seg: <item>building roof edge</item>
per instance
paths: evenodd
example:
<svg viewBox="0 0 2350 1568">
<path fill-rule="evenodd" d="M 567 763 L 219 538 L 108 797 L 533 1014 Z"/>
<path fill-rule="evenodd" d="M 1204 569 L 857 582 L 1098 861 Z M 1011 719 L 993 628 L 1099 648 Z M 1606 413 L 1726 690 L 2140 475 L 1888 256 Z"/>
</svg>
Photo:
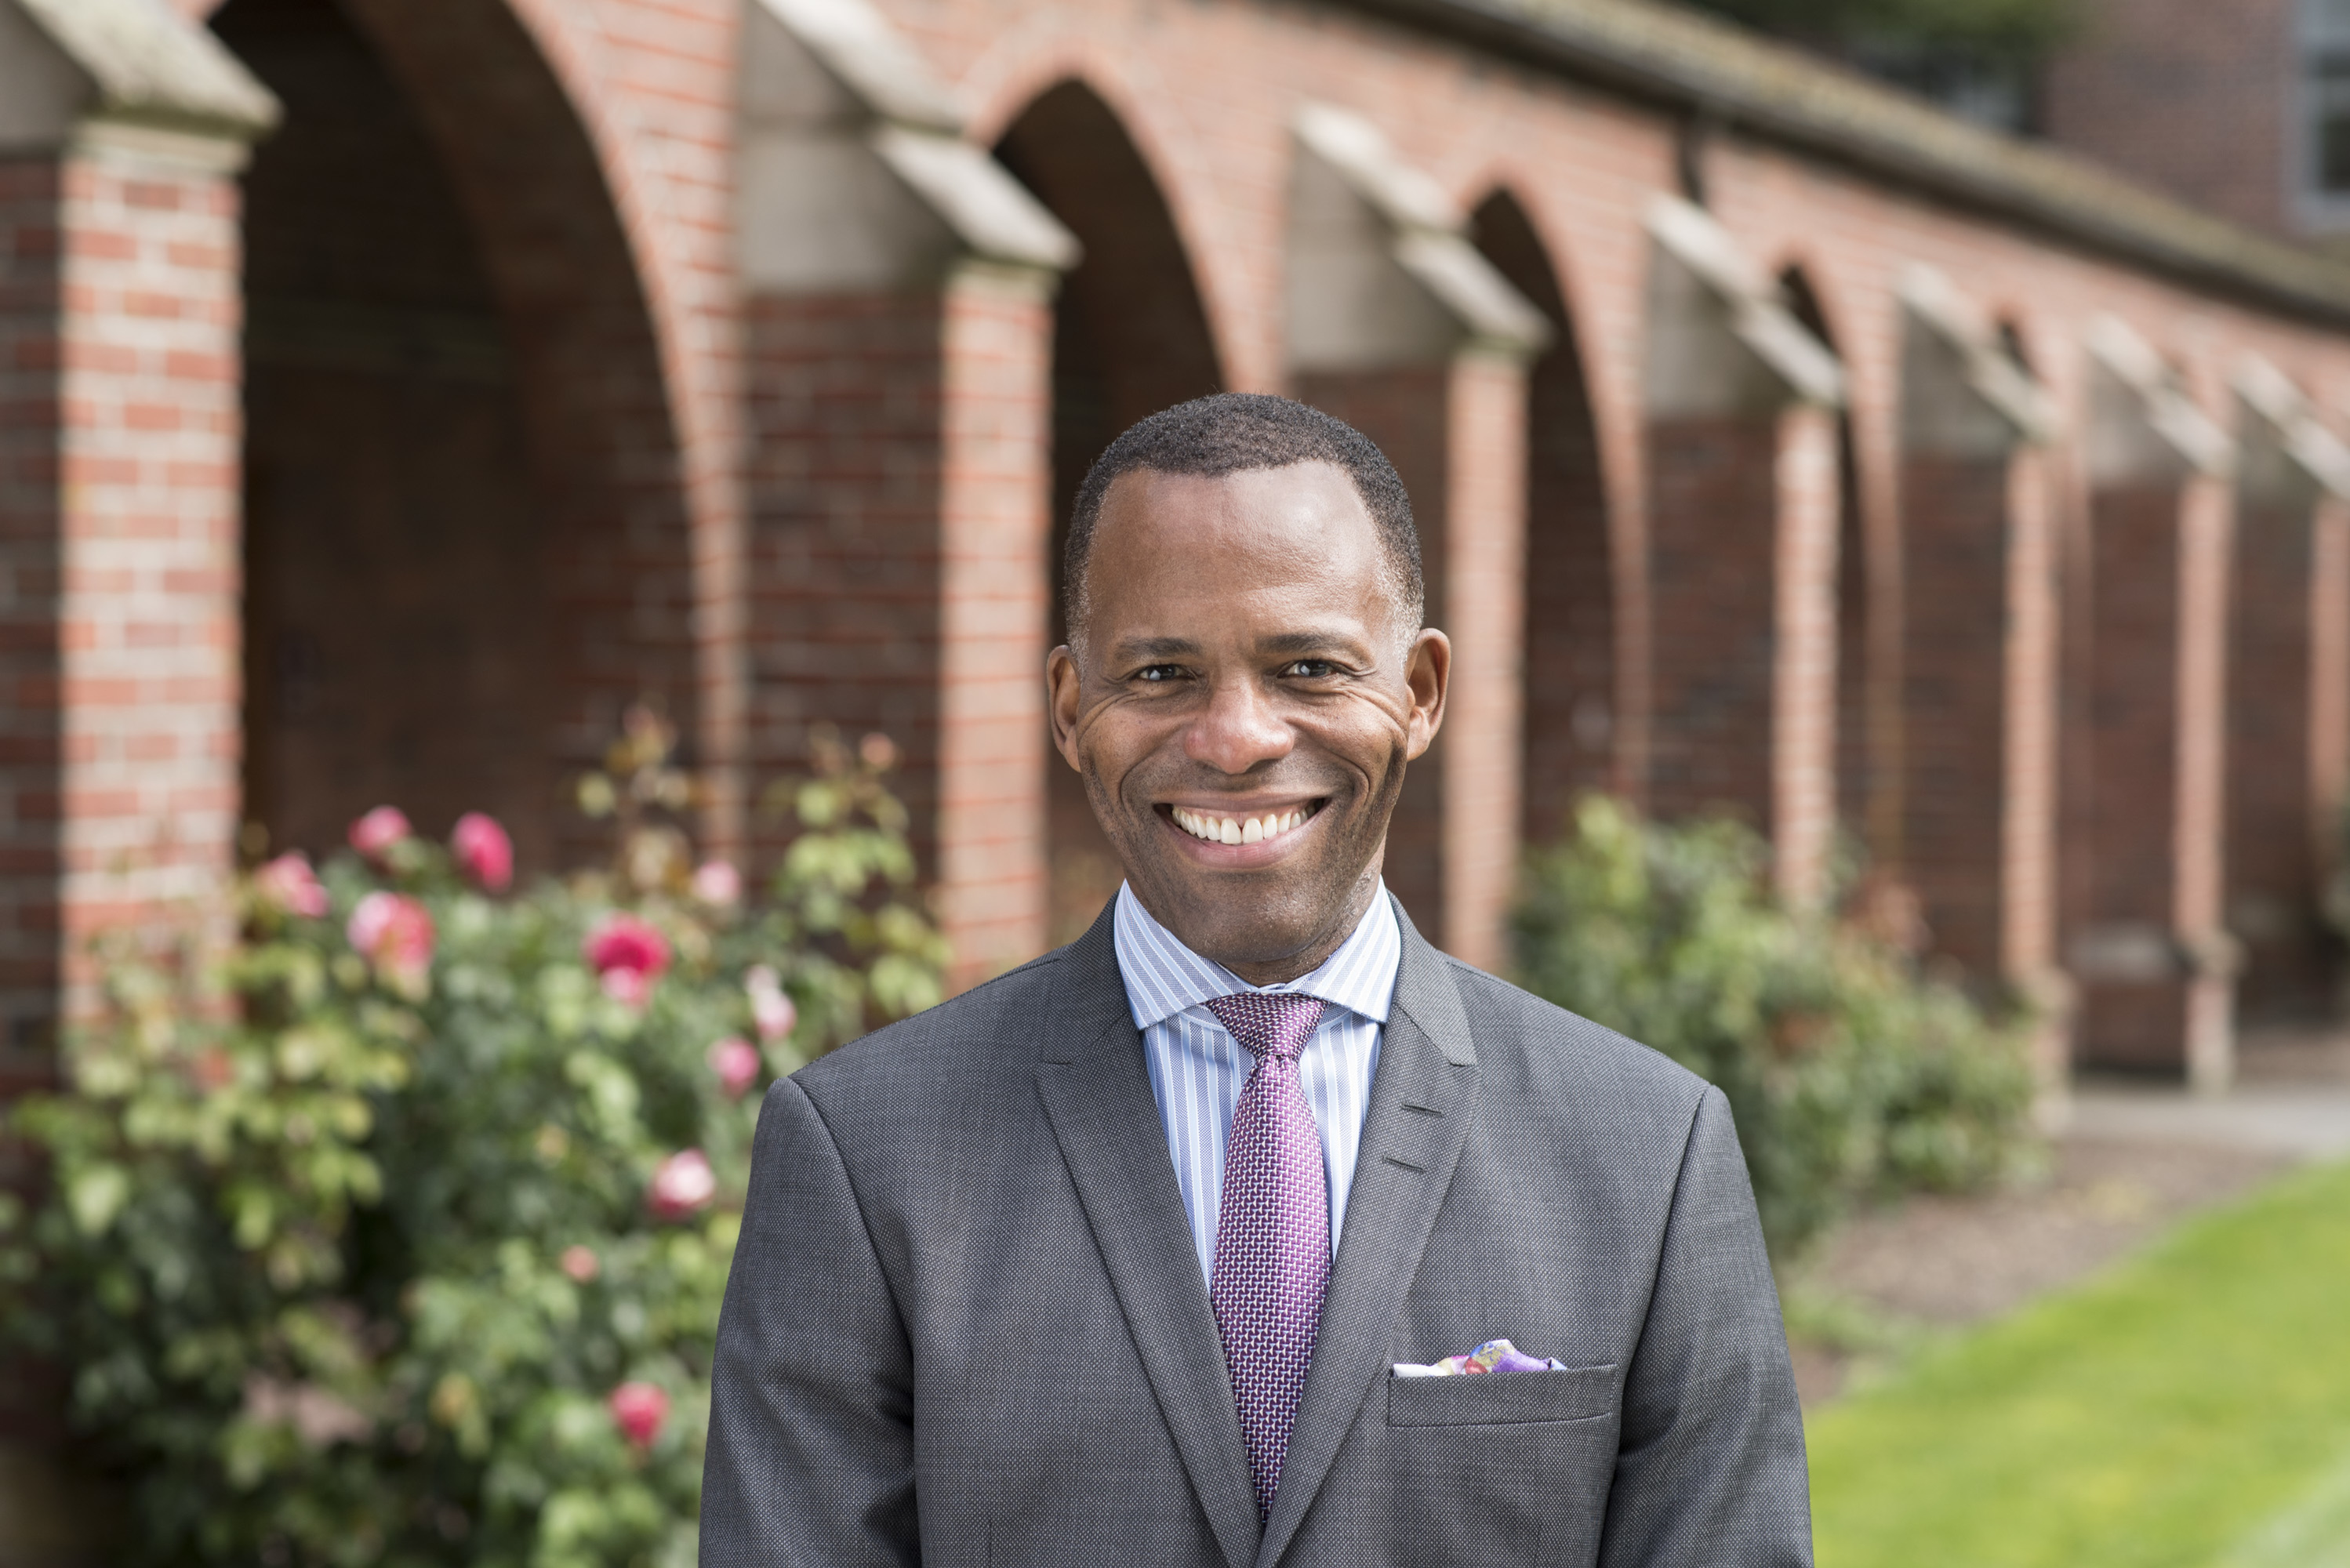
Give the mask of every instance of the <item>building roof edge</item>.
<svg viewBox="0 0 2350 1568">
<path fill-rule="evenodd" d="M 1969 123 L 1889 88 L 1679 7 L 1629 0 L 1340 0 L 1347 6 L 1700 114 L 1721 130 L 1738 130 L 1917 186 L 1946 200 L 1991 213 L 2172 275 L 2218 286 L 2293 314 L 2350 327 L 2350 266 L 2187 206 L 2070 155 Z"/>
</svg>

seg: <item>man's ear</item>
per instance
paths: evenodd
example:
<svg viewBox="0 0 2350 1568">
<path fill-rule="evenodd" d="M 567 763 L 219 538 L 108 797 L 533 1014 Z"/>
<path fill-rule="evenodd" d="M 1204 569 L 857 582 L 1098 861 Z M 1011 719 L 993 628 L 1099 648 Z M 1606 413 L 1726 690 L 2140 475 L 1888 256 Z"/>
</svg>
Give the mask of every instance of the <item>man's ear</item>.
<svg viewBox="0 0 2350 1568">
<path fill-rule="evenodd" d="M 1406 679 L 1410 699 L 1408 724 L 1407 760 L 1417 760 L 1429 749 L 1440 727 L 1449 687 L 1451 649 L 1448 636 L 1434 628 L 1424 628 L 1417 634 L 1407 659 Z"/>
<path fill-rule="evenodd" d="M 1080 710 L 1081 683 L 1076 659 L 1070 645 L 1056 646 L 1048 656 L 1046 672 L 1048 717 L 1053 741 L 1056 749 L 1072 769 L 1083 773 L 1076 746 L 1076 728 Z"/>
</svg>

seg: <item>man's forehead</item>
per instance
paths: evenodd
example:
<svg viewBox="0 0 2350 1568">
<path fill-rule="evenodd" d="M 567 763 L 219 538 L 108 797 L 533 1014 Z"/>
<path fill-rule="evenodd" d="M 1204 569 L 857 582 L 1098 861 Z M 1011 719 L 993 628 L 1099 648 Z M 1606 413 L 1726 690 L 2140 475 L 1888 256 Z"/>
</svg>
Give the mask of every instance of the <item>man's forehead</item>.
<svg viewBox="0 0 2350 1568">
<path fill-rule="evenodd" d="M 1261 546 L 1275 551 L 1303 546 L 1350 557 L 1376 545 L 1376 525 L 1345 471 L 1325 462 L 1206 475 L 1139 469 L 1120 475 L 1105 495 L 1095 549 L 1148 553 L 1156 545 L 1214 538 L 1226 548 Z"/>
</svg>

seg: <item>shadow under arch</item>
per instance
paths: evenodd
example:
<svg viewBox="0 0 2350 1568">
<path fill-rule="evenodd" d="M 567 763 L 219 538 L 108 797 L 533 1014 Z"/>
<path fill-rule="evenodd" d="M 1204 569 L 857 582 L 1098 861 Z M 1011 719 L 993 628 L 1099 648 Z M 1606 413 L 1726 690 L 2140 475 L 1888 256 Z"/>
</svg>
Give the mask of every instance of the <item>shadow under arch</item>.
<svg viewBox="0 0 2350 1568">
<path fill-rule="evenodd" d="M 1472 213 L 1472 231 L 1478 249 L 1513 286 L 1544 314 L 1555 331 L 1552 344 L 1528 369 L 1528 401 L 1522 832 L 1527 844 L 1549 843 L 1567 831 L 1572 801 L 1585 792 L 1616 787 L 1615 581 L 1597 433 L 1575 326 L 1546 247 L 1521 203 L 1506 189 L 1494 191 Z"/>
<path fill-rule="evenodd" d="M 1191 266 L 1160 188 L 1112 108 L 1084 82 L 1067 78 L 1044 90 L 1012 122 L 994 149 L 996 156 L 1078 237 L 1083 261 L 1065 276 L 1055 303 L 1052 438 L 1054 527 L 1053 641 L 1066 640 L 1059 564 L 1075 494 L 1097 456 L 1128 425 L 1170 405 L 1219 390 L 1223 379 Z M 1120 876 L 1076 774 L 1057 756 L 1048 759 L 1053 942 L 1074 940 L 1115 891 Z"/>
<path fill-rule="evenodd" d="M 691 736 L 697 717 L 692 537 L 680 449 L 648 301 L 599 159 L 564 88 L 504 0 L 229 0 L 211 26 L 287 105 L 286 126 L 258 150 L 247 181 L 247 812 L 278 844 L 327 847 L 358 810 L 394 800 L 435 835 L 461 810 L 491 810 L 513 828 L 524 867 L 534 870 L 588 858 L 603 835 L 560 805 L 568 776 L 598 757 L 628 701 L 652 698 Z"/>
</svg>

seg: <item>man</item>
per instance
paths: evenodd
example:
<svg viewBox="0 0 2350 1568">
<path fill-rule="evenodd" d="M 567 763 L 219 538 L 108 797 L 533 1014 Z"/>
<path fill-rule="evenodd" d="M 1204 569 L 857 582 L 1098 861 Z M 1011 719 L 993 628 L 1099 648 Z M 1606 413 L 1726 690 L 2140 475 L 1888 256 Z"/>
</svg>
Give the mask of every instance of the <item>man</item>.
<svg viewBox="0 0 2350 1568">
<path fill-rule="evenodd" d="M 1804 1564 L 1810 1558 L 1803 1438 L 1774 1293 L 1730 1116 L 1721 1095 L 1655 1054 L 1435 952 L 1381 888 L 1384 839 L 1407 770 L 1438 732 L 1451 666 L 1444 634 L 1423 627 L 1420 564 L 1407 495 L 1378 448 L 1339 421 L 1280 398 L 1224 395 L 1178 406 L 1127 431 L 1094 467 L 1076 501 L 1065 561 L 1070 639 L 1048 661 L 1052 729 L 1128 872 L 1114 905 L 1077 943 L 825 1058 L 770 1091 L 718 1344 L 702 1532 L 703 1563 L 1073 1565 Z M 1493 1371 L 1431 1371 L 1476 1352 Z"/>
</svg>

